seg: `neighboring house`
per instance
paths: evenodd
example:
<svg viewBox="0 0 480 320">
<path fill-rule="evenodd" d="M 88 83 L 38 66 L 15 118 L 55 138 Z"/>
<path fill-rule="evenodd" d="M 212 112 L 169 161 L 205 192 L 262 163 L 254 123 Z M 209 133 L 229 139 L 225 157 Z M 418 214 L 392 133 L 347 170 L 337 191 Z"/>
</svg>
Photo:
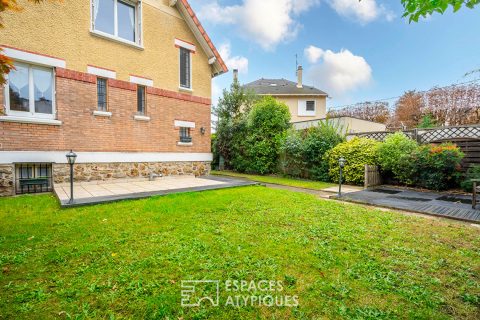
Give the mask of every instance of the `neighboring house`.
<svg viewBox="0 0 480 320">
<path fill-rule="evenodd" d="M 260 79 L 244 85 L 244 88 L 251 90 L 261 96 L 271 96 L 284 103 L 288 106 L 291 114 L 291 122 L 293 127 L 299 130 L 318 125 L 318 122 L 327 120 L 326 101 L 328 94 L 314 87 L 303 85 L 303 69 L 300 65 L 297 70 L 297 82 L 293 82 L 285 79 Z M 339 128 L 343 134 L 350 133 L 382 131 L 386 130 L 386 126 L 383 124 L 352 117 L 339 117 L 335 118 L 330 118 Z M 234 77 L 237 77 L 237 73 L 234 69 Z"/>
<path fill-rule="evenodd" d="M 386 125 L 382 123 L 375 122 L 358 118 L 346 116 L 341 117 L 329 117 L 328 120 L 336 126 L 338 126 L 339 130 L 344 134 L 360 133 L 365 132 L 377 132 L 386 131 Z M 305 129 L 313 126 L 317 126 L 320 121 L 326 121 L 327 117 L 323 119 L 317 120 L 302 121 L 293 123 L 293 127 L 298 130 Z"/>
<path fill-rule="evenodd" d="M 258 95 L 265 96 L 272 96 L 278 100 L 285 103 L 289 108 L 291 115 L 291 122 L 295 122 L 325 118 L 326 114 L 326 100 L 328 94 L 320 90 L 310 86 L 303 85 L 303 68 L 299 65 L 297 72 L 297 82 L 293 82 L 285 79 L 260 79 L 244 85 L 244 88 L 251 90 Z"/>
<path fill-rule="evenodd" d="M 0 195 L 50 190 L 53 184 L 70 180 L 65 154 L 72 148 L 78 155 L 74 179 L 84 181 L 147 176 L 151 173 L 203 175 L 209 172 L 212 157 L 210 145 L 211 78 L 228 71 L 225 64 L 186 0 L 81 0 L 33 4 L 26 1 L 18 1 L 25 9 L 19 12 L 1 13 L 5 27 L 1 32 L 0 44 L 5 54 L 14 60 L 15 68 L 9 75 L 5 90 L 0 90 L 0 164 Z"/>
</svg>

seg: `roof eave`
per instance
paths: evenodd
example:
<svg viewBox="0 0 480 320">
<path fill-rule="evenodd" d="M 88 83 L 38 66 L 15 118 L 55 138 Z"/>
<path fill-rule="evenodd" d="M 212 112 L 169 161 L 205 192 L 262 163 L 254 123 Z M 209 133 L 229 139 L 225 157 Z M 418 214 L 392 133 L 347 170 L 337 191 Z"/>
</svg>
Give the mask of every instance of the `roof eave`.
<svg viewBox="0 0 480 320">
<path fill-rule="evenodd" d="M 212 78 L 220 75 L 229 71 L 224 61 L 220 55 L 203 27 L 197 17 L 187 0 L 179 0 L 172 3 L 177 7 L 180 13 L 183 17 L 194 34 L 197 40 L 208 57 L 209 61 L 213 60 L 213 63 L 210 64 L 212 69 Z"/>
</svg>

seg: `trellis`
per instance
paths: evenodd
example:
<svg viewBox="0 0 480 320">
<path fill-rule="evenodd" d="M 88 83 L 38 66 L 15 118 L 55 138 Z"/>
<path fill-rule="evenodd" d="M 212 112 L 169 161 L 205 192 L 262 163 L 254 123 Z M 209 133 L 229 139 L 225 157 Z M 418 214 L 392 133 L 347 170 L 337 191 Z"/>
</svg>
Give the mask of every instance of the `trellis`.
<svg viewBox="0 0 480 320">
<path fill-rule="evenodd" d="M 448 142 L 456 143 L 462 150 L 465 154 L 462 164 L 463 170 L 465 170 L 473 164 L 480 164 L 480 124 L 475 125 L 470 125 L 432 128 L 424 129 L 418 129 L 402 131 L 406 135 L 420 144 Z M 347 138 L 349 140 L 355 136 L 368 138 L 380 141 L 384 141 L 388 135 L 395 133 L 387 130 L 382 132 L 369 132 L 349 134 Z"/>
</svg>

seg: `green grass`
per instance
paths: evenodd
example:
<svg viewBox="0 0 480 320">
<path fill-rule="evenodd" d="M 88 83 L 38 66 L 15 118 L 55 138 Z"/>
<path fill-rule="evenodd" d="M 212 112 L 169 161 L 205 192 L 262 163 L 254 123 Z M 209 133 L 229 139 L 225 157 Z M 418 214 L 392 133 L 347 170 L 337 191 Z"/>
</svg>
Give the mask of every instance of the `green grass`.
<svg viewBox="0 0 480 320">
<path fill-rule="evenodd" d="M 221 175 L 233 177 L 245 178 L 254 181 L 273 184 L 302 188 L 316 190 L 321 190 L 330 187 L 335 186 L 335 184 L 325 182 L 308 180 L 297 179 L 285 177 L 266 175 L 260 175 L 246 174 L 229 171 L 212 171 L 211 174 L 214 175 Z"/>
<path fill-rule="evenodd" d="M 355 205 L 322 200 L 306 194 L 255 186 L 242 188 L 185 194 L 61 210 L 52 195 L 0 198 L 0 318 L 33 319 L 67 318 L 86 319 L 96 318 L 199 319 L 433 319 L 480 319 L 480 231 L 476 228 L 458 224 L 369 209 Z M 221 285 L 221 307 L 181 308 L 181 281 L 186 279 L 251 280 L 283 280 L 284 289 L 280 295 L 299 295 L 299 306 L 295 308 L 279 307 L 224 307 L 227 295 Z"/>
</svg>

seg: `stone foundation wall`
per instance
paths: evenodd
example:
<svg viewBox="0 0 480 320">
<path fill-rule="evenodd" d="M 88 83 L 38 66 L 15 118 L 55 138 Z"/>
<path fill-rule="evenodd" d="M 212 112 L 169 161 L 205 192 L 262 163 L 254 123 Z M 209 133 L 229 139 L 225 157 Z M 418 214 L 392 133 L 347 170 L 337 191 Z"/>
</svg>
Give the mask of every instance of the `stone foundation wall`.
<svg viewBox="0 0 480 320">
<path fill-rule="evenodd" d="M 204 176 L 209 174 L 211 169 L 210 162 L 155 162 L 153 163 L 99 163 L 75 164 L 74 169 L 74 181 L 102 181 L 118 179 L 135 178 L 148 178 L 151 173 L 160 174 L 165 176 L 184 175 Z M 53 164 L 53 171 L 54 183 L 64 183 L 70 181 L 70 170 L 68 164 Z"/>
<path fill-rule="evenodd" d="M 3 165 L 4 164 L 0 165 L 0 196 L 11 196 L 15 194 L 14 191 L 14 165 L 9 164 Z"/>
</svg>

